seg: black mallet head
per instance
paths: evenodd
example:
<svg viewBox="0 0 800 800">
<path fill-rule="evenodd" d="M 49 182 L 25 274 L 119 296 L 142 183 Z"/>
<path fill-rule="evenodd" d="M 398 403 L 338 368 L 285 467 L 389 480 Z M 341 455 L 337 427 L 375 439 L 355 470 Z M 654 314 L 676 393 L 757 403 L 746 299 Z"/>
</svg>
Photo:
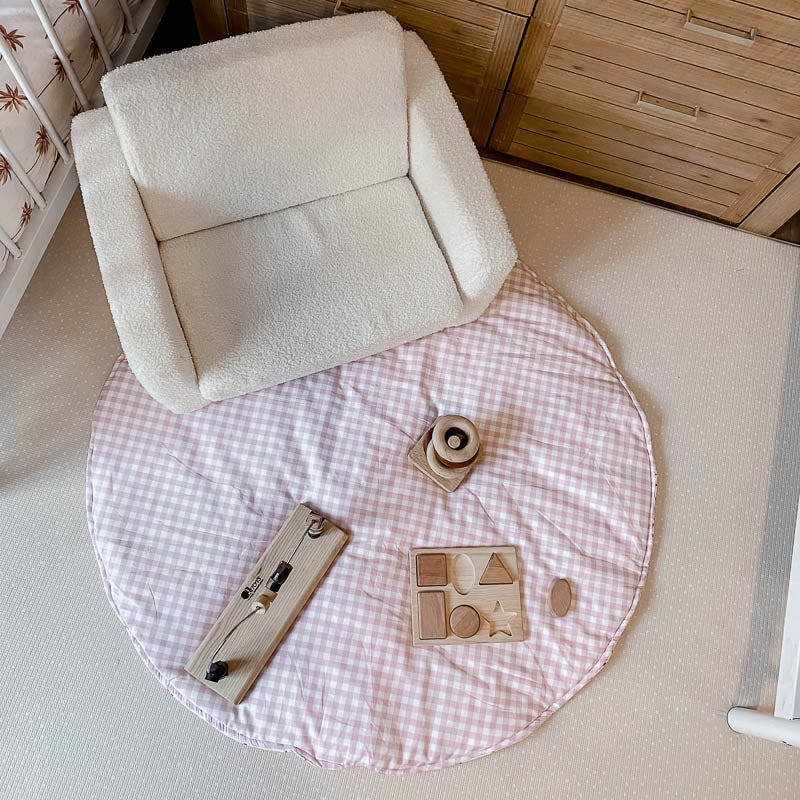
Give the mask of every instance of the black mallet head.
<svg viewBox="0 0 800 800">
<path fill-rule="evenodd" d="M 215 661 L 210 664 L 205 675 L 205 680 L 216 683 L 229 674 L 229 670 L 227 662 L 223 661 Z"/>
</svg>

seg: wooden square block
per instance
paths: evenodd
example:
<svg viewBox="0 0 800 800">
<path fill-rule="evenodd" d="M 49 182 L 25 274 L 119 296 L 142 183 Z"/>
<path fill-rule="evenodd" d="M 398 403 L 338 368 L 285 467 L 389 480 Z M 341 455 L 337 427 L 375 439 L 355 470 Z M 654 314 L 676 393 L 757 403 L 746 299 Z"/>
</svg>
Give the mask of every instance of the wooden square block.
<svg viewBox="0 0 800 800">
<path fill-rule="evenodd" d="M 447 559 L 445 553 L 426 553 L 417 555 L 417 585 L 421 587 L 434 586 L 445 586 L 447 583 Z"/>
<path fill-rule="evenodd" d="M 445 607 L 445 596 L 443 591 L 427 591 L 418 593 L 419 627 L 419 633 L 420 639 L 443 639 L 447 637 L 447 629 Z"/>
</svg>

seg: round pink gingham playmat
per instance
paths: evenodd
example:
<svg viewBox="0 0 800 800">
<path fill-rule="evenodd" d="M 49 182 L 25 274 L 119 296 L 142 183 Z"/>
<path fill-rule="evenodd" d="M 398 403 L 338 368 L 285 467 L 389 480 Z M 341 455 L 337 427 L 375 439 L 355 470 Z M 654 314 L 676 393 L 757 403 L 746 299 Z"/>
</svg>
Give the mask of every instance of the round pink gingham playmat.
<svg viewBox="0 0 800 800">
<path fill-rule="evenodd" d="M 109 599 L 149 668 L 179 701 L 229 736 L 251 745 L 294 752 L 323 768 L 362 766 L 385 772 L 412 772 L 443 767 L 491 753 L 528 735 L 603 667 L 635 608 L 645 578 L 652 539 L 655 474 L 646 420 L 596 332 L 525 267 L 518 265 L 485 315 L 471 324 L 446 330 L 369 358 L 178 416 L 164 409 L 145 393 L 122 358 L 115 364 L 95 409 L 87 475 L 88 520 Z M 351 538 L 244 701 L 234 707 L 182 671 L 185 663 L 289 513 L 302 501 L 347 530 Z M 518 550 L 526 640 L 518 643 L 411 648 L 408 554 L 410 548 L 514 544 Z M 476 422 L 484 447 L 482 459 L 464 484 L 448 496 L 407 462 L 407 452 L 439 414 L 459 413 Z M 549 607 L 549 589 L 558 577 L 571 581 L 574 605 L 564 618 L 556 618 Z"/>
</svg>

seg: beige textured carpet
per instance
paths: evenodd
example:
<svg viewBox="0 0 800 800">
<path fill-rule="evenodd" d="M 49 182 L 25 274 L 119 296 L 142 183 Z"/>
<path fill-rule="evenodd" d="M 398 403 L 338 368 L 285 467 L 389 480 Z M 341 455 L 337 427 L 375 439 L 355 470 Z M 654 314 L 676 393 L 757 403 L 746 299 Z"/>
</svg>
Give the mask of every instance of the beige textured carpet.
<svg viewBox="0 0 800 800">
<path fill-rule="evenodd" d="M 794 510 L 800 478 L 799 249 L 582 187 L 496 164 L 487 165 L 524 258 L 597 326 L 650 418 L 660 476 L 655 549 L 648 583 L 638 611 L 606 669 L 534 735 L 497 755 L 439 772 L 392 779 L 360 770 L 325 773 L 290 755 L 251 750 L 225 738 L 171 699 L 142 664 L 104 597 L 84 520 L 84 465 L 93 402 L 118 351 L 79 198 L 74 199 L 0 346 L 0 550 L 2 661 L 0 787 L 14 800 L 57 798 L 381 798 L 794 798 L 800 793 L 800 751 L 735 735 L 725 725 L 731 702 L 769 706 L 773 696 Z"/>
</svg>

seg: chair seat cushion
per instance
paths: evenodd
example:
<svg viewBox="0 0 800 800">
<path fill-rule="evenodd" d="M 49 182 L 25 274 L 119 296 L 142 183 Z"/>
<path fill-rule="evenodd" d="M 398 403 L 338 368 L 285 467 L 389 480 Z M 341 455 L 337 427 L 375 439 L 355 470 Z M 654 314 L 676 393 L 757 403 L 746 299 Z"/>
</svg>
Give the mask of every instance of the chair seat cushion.
<svg viewBox="0 0 800 800">
<path fill-rule="evenodd" d="M 371 355 L 454 324 L 463 304 L 447 264 L 431 232 L 411 182 L 404 177 L 268 214 L 182 236 L 162 243 L 160 250 L 165 272 L 197 372 L 200 391 L 208 400 L 221 400 Z"/>
</svg>

